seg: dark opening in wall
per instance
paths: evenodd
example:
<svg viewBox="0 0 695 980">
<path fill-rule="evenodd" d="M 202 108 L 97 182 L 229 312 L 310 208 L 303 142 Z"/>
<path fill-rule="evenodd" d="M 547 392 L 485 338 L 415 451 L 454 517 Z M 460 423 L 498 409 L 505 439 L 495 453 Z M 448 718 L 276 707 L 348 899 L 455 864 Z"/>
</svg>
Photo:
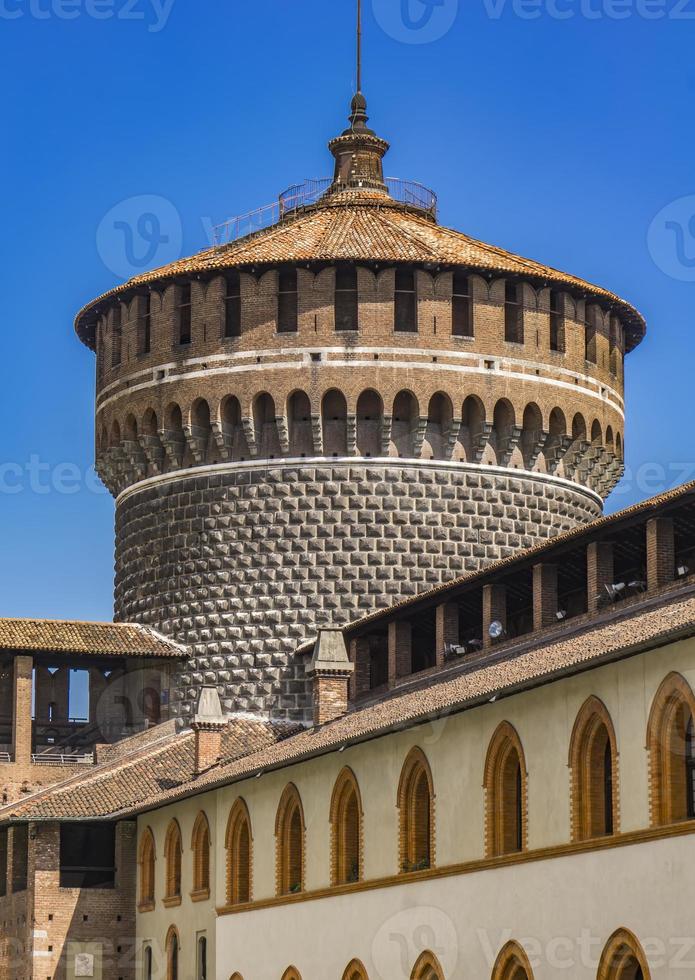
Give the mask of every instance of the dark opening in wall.
<svg viewBox="0 0 695 980">
<path fill-rule="evenodd" d="M 369 637 L 370 686 L 370 689 L 375 689 L 383 686 L 388 683 L 388 634 L 385 630 L 383 633 L 371 635 Z"/>
<path fill-rule="evenodd" d="M 358 331 L 358 293 L 357 270 L 351 266 L 338 266 L 336 270 L 335 299 L 335 331 Z"/>
<path fill-rule="evenodd" d="M 416 673 L 435 666 L 436 662 L 436 625 L 434 608 L 423 611 L 411 624 L 411 652 L 412 672 Z"/>
<path fill-rule="evenodd" d="M 585 359 L 591 363 L 596 363 L 597 357 L 596 339 L 597 333 L 597 310 L 595 306 L 590 306 L 587 302 L 585 316 Z"/>
<path fill-rule="evenodd" d="M 120 366 L 122 355 L 122 306 L 118 302 L 113 309 L 112 314 L 112 343 L 111 352 L 112 356 L 111 361 L 112 367 Z"/>
<path fill-rule="evenodd" d="M 472 300 L 469 277 L 461 273 L 455 273 L 453 280 L 452 313 L 452 335 L 462 337 L 473 337 L 474 333 Z"/>
<path fill-rule="evenodd" d="M 550 296 L 550 351 L 561 352 L 565 352 L 565 329 L 564 306 L 564 298 L 562 294 L 556 290 L 552 290 Z"/>
<path fill-rule="evenodd" d="M 178 313 L 178 345 L 189 345 L 191 342 L 192 306 L 191 285 L 187 284 L 180 287 Z"/>
<path fill-rule="evenodd" d="M 225 294 L 224 301 L 225 307 L 224 338 L 241 337 L 241 286 L 239 272 L 231 271 L 225 275 Z"/>
<path fill-rule="evenodd" d="M 298 308 L 297 273 L 295 269 L 288 269 L 279 271 L 278 298 L 278 310 L 277 327 L 279 333 L 296 332 L 298 328 Z"/>
<path fill-rule="evenodd" d="M 28 861 L 28 825 L 24 824 L 13 827 L 13 838 L 11 877 L 12 891 L 14 893 L 25 891 L 27 887 Z"/>
<path fill-rule="evenodd" d="M 8 852 L 8 832 L 6 828 L 0 829 L 0 897 L 4 897 L 7 893 Z"/>
<path fill-rule="evenodd" d="M 417 332 L 417 302 L 415 272 L 411 269 L 396 270 L 395 283 L 395 332 Z"/>
<path fill-rule="evenodd" d="M 101 823 L 73 823 L 60 825 L 60 888 L 113 888 L 115 884 L 115 824 Z"/>
<path fill-rule="evenodd" d="M 512 282 L 507 282 L 505 288 L 505 341 L 513 343 L 524 344 L 524 339 L 523 291 L 521 286 Z"/>
<path fill-rule="evenodd" d="M 138 319 L 138 335 L 137 339 L 138 343 L 138 354 L 146 354 L 150 352 L 151 348 L 151 293 L 148 292 L 142 299 L 141 314 Z"/>
</svg>

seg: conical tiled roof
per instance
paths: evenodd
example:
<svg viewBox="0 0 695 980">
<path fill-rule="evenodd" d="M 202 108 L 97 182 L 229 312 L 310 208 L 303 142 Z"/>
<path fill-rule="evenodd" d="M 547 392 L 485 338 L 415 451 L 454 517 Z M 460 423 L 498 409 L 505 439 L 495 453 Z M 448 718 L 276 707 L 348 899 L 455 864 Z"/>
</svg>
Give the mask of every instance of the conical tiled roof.
<svg viewBox="0 0 695 980">
<path fill-rule="evenodd" d="M 377 191 L 349 190 L 328 197 L 317 204 L 294 213 L 271 227 L 230 244 L 215 247 L 138 276 L 87 305 L 76 317 L 76 328 L 82 340 L 92 346 L 94 319 L 102 302 L 129 289 L 147 284 L 163 284 L 182 275 L 218 273 L 226 269 L 255 269 L 283 264 L 346 261 L 380 263 L 419 263 L 445 267 L 458 266 L 483 274 L 510 274 L 522 276 L 538 283 L 556 284 L 616 305 L 626 324 L 628 349 L 638 345 L 645 333 L 645 322 L 636 309 L 611 292 L 576 277 L 471 238 L 462 233 L 439 225 L 423 212 L 401 204 Z"/>
</svg>

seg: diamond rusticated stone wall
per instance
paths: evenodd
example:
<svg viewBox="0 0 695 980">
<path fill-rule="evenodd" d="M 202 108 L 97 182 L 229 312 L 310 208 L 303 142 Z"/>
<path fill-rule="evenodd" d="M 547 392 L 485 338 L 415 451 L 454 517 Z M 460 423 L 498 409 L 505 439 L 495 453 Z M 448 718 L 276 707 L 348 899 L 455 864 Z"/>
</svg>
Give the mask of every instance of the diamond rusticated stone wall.
<svg viewBox="0 0 695 980">
<path fill-rule="evenodd" d="M 191 658 L 175 686 L 174 712 L 190 720 L 202 684 L 217 684 L 226 711 L 268 712 L 278 717 L 311 720 L 311 688 L 305 677 L 306 664 L 296 657 L 296 648 L 312 636 L 316 626 L 342 624 L 600 516 L 601 507 L 596 496 L 568 483 L 534 475 L 484 471 L 477 467 L 353 460 L 305 465 L 229 466 L 161 478 L 130 489 L 117 502 L 116 619 L 150 624 L 190 648 Z"/>
</svg>

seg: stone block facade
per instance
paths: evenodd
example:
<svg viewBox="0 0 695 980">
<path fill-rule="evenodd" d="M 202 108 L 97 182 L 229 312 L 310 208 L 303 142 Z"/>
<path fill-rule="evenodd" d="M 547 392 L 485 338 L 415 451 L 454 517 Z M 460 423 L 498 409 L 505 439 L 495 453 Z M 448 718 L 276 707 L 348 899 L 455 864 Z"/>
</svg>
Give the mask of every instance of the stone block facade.
<svg viewBox="0 0 695 980">
<path fill-rule="evenodd" d="M 116 619 L 150 625 L 189 648 L 192 656 L 174 686 L 172 710 L 190 721 L 201 686 L 217 685 L 226 711 L 257 711 L 291 719 L 311 720 L 311 687 L 306 676 L 307 664 L 295 652 L 321 626 L 340 625 L 429 588 L 600 516 L 600 500 L 589 492 L 552 478 L 458 465 L 309 461 L 305 464 L 226 465 L 148 481 L 122 494 L 117 505 Z"/>
</svg>

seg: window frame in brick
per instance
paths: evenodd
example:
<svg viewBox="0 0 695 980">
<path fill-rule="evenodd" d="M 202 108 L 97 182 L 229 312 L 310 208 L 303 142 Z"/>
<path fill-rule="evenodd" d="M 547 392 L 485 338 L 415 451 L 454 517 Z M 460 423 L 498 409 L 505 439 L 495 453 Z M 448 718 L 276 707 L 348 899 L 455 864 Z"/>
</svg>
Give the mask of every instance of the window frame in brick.
<svg viewBox="0 0 695 980">
<path fill-rule="evenodd" d="M 12 829 L 12 865 L 10 871 L 10 878 L 11 894 L 17 894 L 26 891 L 28 886 L 29 841 L 28 824 L 16 824 Z"/>
<path fill-rule="evenodd" d="M 296 268 L 278 269 L 277 314 L 277 333 L 298 333 L 298 273 Z M 286 288 L 289 281 L 292 288 Z"/>
<path fill-rule="evenodd" d="M 192 901 L 202 901 L 208 899 L 210 895 L 210 882 L 211 838 L 209 822 L 204 811 L 200 811 L 195 822 L 191 839 L 191 847 L 193 854 L 193 888 L 191 895 Z"/>
<path fill-rule="evenodd" d="M 634 977 L 634 967 L 640 968 L 642 974 L 642 980 L 651 980 L 651 974 L 644 951 L 639 941 L 632 932 L 624 928 L 615 931 L 604 948 L 598 967 L 597 980 L 621 980 L 628 977 Z"/>
<path fill-rule="evenodd" d="M 246 904 L 252 901 L 253 867 L 253 841 L 250 816 L 246 802 L 242 798 L 238 798 L 233 805 L 228 818 L 225 841 L 226 855 L 226 899 L 228 906 Z"/>
<path fill-rule="evenodd" d="M 592 364 L 597 365 L 597 351 L 598 321 L 599 307 L 595 304 L 587 301 L 585 305 L 585 362 Z"/>
<path fill-rule="evenodd" d="M 418 333 L 418 304 L 417 273 L 414 267 L 404 267 L 395 269 L 394 300 L 394 333 Z M 408 280 L 407 285 L 405 281 L 406 276 Z"/>
<path fill-rule="evenodd" d="M 301 797 L 295 785 L 290 782 L 283 792 L 277 811 L 275 828 L 276 846 L 276 891 L 278 896 L 286 896 L 302 893 L 305 889 L 305 843 L 306 827 Z"/>
<path fill-rule="evenodd" d="M 172 907 L 180 904 L 182 897 L 182 837 L 179 823 L 176 819 L 172 819 L 168 826 L 166 835 L 164 852 L 165 860 L 165 896 L 163 900 L 165 907 Z"/>
<path fill-rule="evenodd" d="M 137 320 L 137 352 L 139 356 L 144 356 L 151 353 L 151 348 L 152 292 L 148 290 L 141 298 L 142 302 L 139 308 L 139 314 Z"/>
<path fill-rule="evenodd" d="M 523 345 L 525 341 L 524 308 L 523 301 L 523 284 L 509 280 L 505 280 L 504 322 L 504 339 L 506 343 L 512 343 L 518 345 Z"/>
<path fill-rule="evenodd" d="M 356 265 L 342 264 L 335 267 L 334 312 L 334 322 L 336 332 L 357 332 L 359 328 L 359 302 L 358 271 Z"/>
<path fill-rule="evenodd" d="M 367 972 L 362 962 L 357 959 L 353 959 L 348 965 L 343 973 L 342 980 L 369 980 Z"/>
<path fill-rule="evenodd" d="M 176 927 L 172 925 L 168 930 L 165 943 L 166 963 L 166 974 L 167 980 L 179 980 L 180 966 L 180 939 L 178 931 Z"/>
<path fill-rule="evenodd" d="M 484 776 L 486 853 L 488 857 L 493 857 L 524 852 L 527 848 L 528 832 L 527 769 L 522 744 L 516 729 L 506 720 L 498 726 L 491 739 L 486 758 Z M 515 757 L 519 768 L 512 765 Z"/>
<path fill-rule="evenodd" d="M 438 959 L 432 951 L 425 950 L 418 958 L 414 965 L 410 976 L 410 980 L 445 980 L 444 976 L 444 972 Z"/>
<path fill-rule="evenodd" d="M 549 340 L 550 350 L 555 353 L 565 353 L 566 350 L 564 293 L 560 290 L 555 289 L 551 289 L 549 297 Z"/>
<path fill-rule="evenodd" d="M 512 939 L 503 947 L 498 956 L 493 969 L 492 980 L 534 980 L 534 974 L 527 955 L 522 946 Z M 523 970 L 523 975 L 519 972 Z"/>
<path fill-rule="evenodd" d="M 115 368 L 121 365 L 122 359 L 122 304 L 118 302 L 114 304 L 111 313 L 111 367 Z"/>
<path fill-rule="evenodd" d="M 193 305 L 192 284 L 188 282 L 177 286 L 176 338 L 175 346 L 182 347 L 189 347 L 192 343 L 192 309 Z"/>
<path fill-rule="evenodd" d="M 474 339 L 475 335 L 474 318 L 474 309 L 471 282 L 471 278 L 467 273 L 459 272 L 454 272 L 452 286 L 452 321 L 451 330 L 452 336 L 467 339 Z M 465 288 L 461 285 L 465 282 Z"/>
<path fill-rule="evenodd" d="M 680 673 L 672 672 L 661 683 L 652 703 L 647 728 L 647 748 L 649 756 L 649 778 L 651 823 L 654 827 L 665 826 L 691 819 L 689 812 L 695 808 L 695 791 L 692 786 L 689 795 L 687 778 L 689 767 L 685 756 L 686 738 L 690 721 L 695 719 L 695 695 L 687 680 Z M 681 736 L 683 740 L 683 758 L 679 758 L 675 743 Z"/>
<path fill-rule="evenodd" d="M 242 331 L 241 275 L 237 270 L 228 270 L 224 275 L 223 320 L 223 339 L 233 339 L 241 337 Z"/>
<path fill-rule="evenodd" d="M 363 874 L 363 811 L 360 790 L 355 774 L 349 767 L 345 767 L 338 776 L 333 790 L 330 808 L 331 852 L 331 884 L 335 886 L 355 883 L 362 880 Z"/>
<path fill-rule="evenodd" d="M 399 811 L 399 873 L 410 873 L 417 871 L 429 870 L 435 867 L 435 798 L 433 780 L 430 765 L 423 751 L 417 745 L 408 754 L 402 768 L 398 789 L 397 804 Z"/>
<path fill-rule="evenodd" d="M 582 706 L 576 718 L 571 737 L 568 763 L 571 773 L 571 788 L 572 840 L 579 841 L 609 836 L 619 832 L 619 777 L 617 741 L 611 717 L 604 703 L 592 695 Z M 605 763 L 610 758 L 610 769 Z"/>
</svg>

